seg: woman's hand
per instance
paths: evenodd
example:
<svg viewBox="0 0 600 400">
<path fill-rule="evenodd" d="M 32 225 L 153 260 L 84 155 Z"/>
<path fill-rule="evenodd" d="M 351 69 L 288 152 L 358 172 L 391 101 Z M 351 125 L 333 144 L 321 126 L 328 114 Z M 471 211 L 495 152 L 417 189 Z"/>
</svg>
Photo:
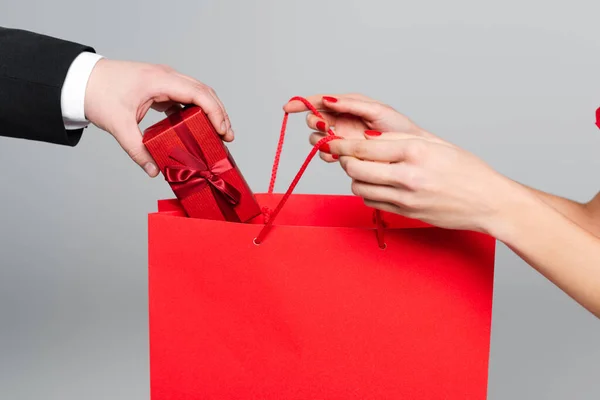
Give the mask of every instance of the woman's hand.
<svg viewBox="0 0 600 400">
<path fill-rule="evenodd" d="M 331 127 L 337 135 L 351 139 L 363 139 L 364 130 L 390 131 L 408 133 L 425 137 L 434 137 L 420 128 L 407 117 L 399 113 L 389 106 L 360 94 L 345 94 L 343 95 L 316 95 L 305 98 L 323 115 L 324 119 L 321 119 L 312 113 L 307 114 L 307 125 L 314 131 L 310 137 L 311 144 L 315 144 L 324 137 L 325 133 Z M 285 111 L 291 113 L 305 112 L 309 110 L 301 101 L 291 101 L 284 106 Z M 325 152 L 320 152 L 320 157 L 329 163 L 336 159 Z"/>
<path fill-rule="evenodd" d="M 366 204 L 375 208 L 399 214 L 445 228 L 473 230 L 493 234 L 502 222 L 506 207 L 531 195 L 525 188 L 497 173 L 481 160 L 472 154 L 438 138 L 402 133 L 384 133 L 367 131 L 362 139 L 334 140 L 329 143 L 332 154 L 340 156 L 341 165 L 352 180 L 352 191 L 356 195 L 364 198 Z"/>
<path fill-rule="evenodd" d="M 322 147 L 321 158 L 330 162 L 341 156 L 342 167 L 353 180 L 352 189 L 355 194 L 364 198 L 366 203 L 372 207 L 400 214 L 446 228 L 465 229 L 489 232 L 503 208 L 503 202 L 510 202 L 509 194 L 516 193 L 516 197 L 532 195 L 525 188 L 495 172 L 480 159 L 422 129 L 408 118 L 387 105 L 359 94 L 340 95 L 316 95 L 305 98 L 323 115 L 323 120 L 312 113 L 307 114 L 307 125 L 316 131 L 312 133 L 310 140 L 313 145 L 322 139 L 329 127 L 346 140 L 335 140 Z M 303 102 L 293 101 L 284 106 L 284 110 L 291 113 L 308 111 Z"/>
<path fill-rule="evenodd" d="M 343 97 L 356 106 L 333 110 L 332 104 L 313 98 L 309 100 L 319 108 L 327 107 L 327 124 L 336 125 L 336 133 L 345 139 L 328 142 L 330 154 L 338 156 L 342 167 L 351 178 L 353 193 L 364 198 L 366 204 L 375 208 L 417 219 L 443 228 L 472 230 L 489 234 L 504 243 L 528 263 L 600 319 L 600 270 L 597 265 L 600 258 L 600 239 L 581 226 L 596 226 L 597 220 L 589 221 L 590 213 L 600 213 L 600 206 L 584 206 L 530 189 L 499 174 L 474 155 L 440 139 L 418 127 L 400 114 L 378 103 L 372 104 L 369 100 Z M 303 111 L 303 104 L 293 102 L 284 107 L 289 112 Z M 309 115 L 308 124 L 315 129 L 318 119 L 313 115 Z M 379 126 L 393 126 L 390 132 Z M 310 140 L 314 143 L 319 138 L 318 134 Z M 347 117 L 345 112 L 350 112 L 353 117 Z M 374 114 L 368 110 L 380 109 Z"/>
<path fill-rule="evenodd" d="M 345 139 L 329 141 L 331 152 L 340 156 L 340 164 L 353 180 L 352 189 L 355 194 L 364 198 L 367 205 L 413 218 L 444 228 L 473 230 L 489 234 L 504 243 L 528 263 L 600 319 L 600 239 L 573 222 L 525 187 L 500 175 L 478 158 L 464 150 L 438 139 L 429 139 L 410 134 L 384 133 L 378 136 L 365 136 L 368 140 Z"/>
</svg>

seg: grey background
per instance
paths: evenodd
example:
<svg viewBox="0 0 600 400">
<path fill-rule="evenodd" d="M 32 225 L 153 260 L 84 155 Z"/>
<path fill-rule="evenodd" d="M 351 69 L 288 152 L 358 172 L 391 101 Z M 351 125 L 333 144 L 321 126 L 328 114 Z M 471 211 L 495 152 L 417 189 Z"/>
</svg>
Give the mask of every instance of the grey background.
<svg viewBox="0 0 600 400">
<path fill-rule="evenodd" d="M 282 115 L 281 106 L 290 96 L 358 91 L 389 103 L 435 133 L 476 153 L 503 173 L 526 184 L 578 200 L 587 200 L 600 189 L 600 132 L 594 125 L 594 111 L 600 104 L 600 5 L 591 1 L 560 2 L 507 0 L 501 2 L 461 1 L 280 1 L 183 1 L 170 3 L 156 0 L 87 2 L 79 0 L 0 2 L 0 25 L 24 28 L 88 44 L 107 57 L 168 64 L 213 86 L 226 104 L 238 136 L 231 149 L 254 191 L 266 191 L 270 166 Z M 92 126 L 75 149 L 0 137 L 0 397 L 4 399 L 148 399 L 146 214 L 155 209 L 155 199 L 172 196 L 163 180 L 150 180 L 126 156 L 110 136 Z M 498 249 L 489 388 L 489 399 L 600 399 L 600 323 L 500 244 Z M 349 193 L 349 183 L 339 169 L 316 161 L 298 187 L 298 193 Z M 309 149 L 302 116 L 294 116 L 291 121 L 281 178 L 289 182 Z M 154 113 L 143 122 L 143 128 L 160 118 Z"/>
</svg>

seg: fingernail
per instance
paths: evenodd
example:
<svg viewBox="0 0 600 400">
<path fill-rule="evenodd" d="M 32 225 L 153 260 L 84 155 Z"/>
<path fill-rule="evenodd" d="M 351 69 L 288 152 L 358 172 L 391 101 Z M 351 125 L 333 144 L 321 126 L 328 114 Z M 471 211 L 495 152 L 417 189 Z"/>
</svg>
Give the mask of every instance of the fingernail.
<svg viewBox="0 0 600 400">
<path fill-rule="evenodd" d="M 143 168 L 148 175 L 151 176 L 155 176 L 158 172 L 158 168 L 154 164 L 149 162 L 150 163 L 146 163 Z"/>
<path fill-rule="evenodd" d="M 220 129 L 220 132 L 223 133 L 223 134 L 227 132 L 227 128 L 226 123 L 225 121 L 222 121 Z"/>
<path fill-rule="evenodd" d="M 327 102 L 335 103 L 339 100 L 336 98 L 328 96 L 325 96 L 321 98 L 323 99 L 323 100 Z"/>
<path fill-rule="evenodd" d="M 316 125 L 317 129 L 320 131 L 325 131 L 326 127 L 326 126 L 325 122 L 321 121 L 318 121 Z"/>
<path fill-rule="evenodd" d="M 320 146 L 320 150 L 326 153 L 331 153 L 331 152 L 330 148 L 329 143 L 325 143 Z"/>
<path fill-rule="evenodd" d="M 339 156 L 334 154 L 333 156 L 332 154 L 332 158 L 335 160 L 338 160 L 339 158 Z"/>
<path fill-rule="evenodd" d="M 232 137 L 233 139 L 234 135 L 235 137 L 234 132 L 232 128 L 229 128 L 228 132 Z"/>
<path fill-rule="evenodd" d="M 365 133 L 366 135 L 375 137 L 378 136 L 382 135 L 382 132 L 374 130 L 366 130 Z"/>
</svg>

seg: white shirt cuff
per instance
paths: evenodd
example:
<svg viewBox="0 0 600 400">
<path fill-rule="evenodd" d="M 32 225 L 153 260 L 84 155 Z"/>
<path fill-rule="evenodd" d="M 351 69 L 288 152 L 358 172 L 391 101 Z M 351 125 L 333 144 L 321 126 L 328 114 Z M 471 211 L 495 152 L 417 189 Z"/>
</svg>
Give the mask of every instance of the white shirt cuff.
<svg viewBox="0 0 600 400">
<path fill-rule="evenodd" d="M 75 59 L 69 68 L 61 92 L 61 106 L 64 125 L 66 130 L 75 130 L 85 128 L 89 123 L 85 115 L 85 94 L 88 81 L 92 71 L 97 62 L 104 57 L 100 55 L 89 52 L 81 52 Z"/>
</svg>

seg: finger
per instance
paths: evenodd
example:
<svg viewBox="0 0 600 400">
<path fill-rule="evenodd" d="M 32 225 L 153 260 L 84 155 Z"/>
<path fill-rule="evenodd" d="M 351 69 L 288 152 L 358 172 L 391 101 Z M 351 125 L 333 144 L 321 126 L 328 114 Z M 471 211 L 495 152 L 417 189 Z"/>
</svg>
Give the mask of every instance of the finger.
<svg viewBox="0 0 600 400">
<path fill-rule="evenodd" d="M 137 164 L 151 177 L 157 177 L 159 170 L 150 154 L 142 142 L 142 135 L 137 124 L 133 121 L 129 123 L 125 123 L 114 131 L 113 135 L 122 148 L 130 157 Z"/>
<path fill-rule="evenodd" d="M 302 102 L 298 100 L 293 100 L 284 105 L 284 111 L 290 113 L 296 113 L 309 111 L 309 108 Z M 318 110 L 320 110 L 324 108 L 322 101 L 323 95 L 313 95 L 304 98 Z"/>
<path fill-rule="evenodd" d="M 398 193 L 400 189 L 388 186 L 377 185 L 359 181 L 353 179 L 351 188 L 354 195 L 373 201 L 395 204 L 396 203 L 395 199 L 398 197 Z"/>
<path fill-rule="evenodd" d="M 410 171 L 410 166 L 403 163 L 397 163 L 393 164 L 367 161 L 365 161 L 352 157 L 340 157 L 340 164 L 348 176 L 355 180 L 377 185 L 396 186 L 404 186 L 403 182 L 407 181 L 407 177 Z"/>
<path fill-rule="evenodd" d="M 369 121 L 373 121 L 380 118 L 386 106 L 378 102 L 348 97 L 344 97 L 324 96 L 322 99 L 322 104 L 327 110 L 339 113 L 344 113 L 354 115 Z"/>
<path fill-rule="evenodd" d="M 424 131 L 420 131 L 415 133 L 384 132 L 374 130 L 366 130 L 364 133 L 365 138 L 369 140 L 389 140 L 412 139 L 423 139 L 432 142 L 443 144 L 447 144 L 448 143 L 439 138 L 435 137 L 435 136 Z"/>
<path fill-rule="evenodd" d="M 319 156 L 323 160 L 329 163 L 336 162 L 338 161 L 338 156 L 330 154 L 330 149 L 328 143 L 324 143 L 320 148 Z M 309 141 L 312 146 L 316 145 L 319 141 L 325 137 L 326 135 L 320 132 L 314 132 L 309 136 Z"/>
<path fill-rule="evenodd" d="M 321 113 L 323 118 L 319 118 L 319 117 L 312 113 L 308 113 L 306 119 L 308 127 L 314 130 L 319 130 L 317 131 L 325 132 L 333 126 L 335 127 L 336 117 L 330 113 Z"/>
<path fill-rule="evenodd" d="M 321 132 L 313 132 L 309 137 L 309 141 L 312 146 L 316 145 L 318 142 L 319 141 L 325 137 L 326 137 L 326 134 Z M 325 143 L 328 144 L 330 143 Z"/>
<path fill-rule="evenodd" d="M 219 134 L 225 136 L 228 132 L 227 123 L 225 119 L 225 116 L 221 108 L 212 95 L 206 90 L 198 90 L 193 99 L 192 100 L 193 104 L 200 106 L 203 110 Z"/>
<path fill-rule="evenodd" d="M 339 160 L 335 158 L 332 155 L 322 151 L 318 153 L 320 154 L 319 155 L 322 160 L 328 163 L 333 163 L 338 161 Z"/>
<path fill-rule="evenodd" d="M 234 134 L 229 116 L 223 103 L 218 96 L 214 90 L 214 89 L 207 87 L 209 92 L 214 99 L 219 105 L 223 113 L 226 125 L 227 132 L 224 137 L 224 140 L 229 142 L 234 140 Z M 190 81 L 196 85 L 203 85 L 202 83 L 195 79 L 189 76 L 176 72 L 176 74 L 182 78 Z"/>
<path fill-rule="evenodd" d="M 167 77 L 162 84 L 162 91 L 169 100 L 185 104 L 193 104 L 201 107 L 219 134 L 223 135 L 227 134 L 227 125 L 223 111 L 218 103 L 210 93 L 208 87 L 198 82 L 184 78 L 174 73 L 168 73 Z"/>
<path fill-rule="evenodd" d="M 220 106 L 225 120 L 227 132 L 224 136 L 224 140 L 228 142 L 230 142 L 234 140 L 234 132 L 231 126 L 230 118 L 229 117 L 224 105 L 217 95 L 215 91 L 211 89 L 210 88 L 209 92 L 217 102 Z"/>
<path fill-rule="evenodd" d="M 346 98 L 351 98 L 359 100 L 376 102 L 375 101 L 363 95 L 355 93 L 349 94 L 322 94 L 312 95 L 305 98 L 308 102 L 314 106 L 317 110 L 323 110 L 328 108 L 323 104 L 323 97 Z M 295 113 L 304 112 L 309 110 L 304 104 L 303 102 L 296 100 L 287 103 L 284 107 L 284 111 L 291 113 Z"/>
<path fill-rule="evenodd" d="M 398 214 L 404 216 L 408 216 L 408 211 L 394 204 L 385 202 L 381 202 L 367 199 L 364 200 L 365 205 L 372 208 L 381 210 L 387 212 Z"/>
<path fill-rule="evenodd" d="M 419 138 L 421 137 L 410 133 L 392 132 L 383 132 L 375 130 L 365 130 L 364 133 L 365 138 L 371 140 L 391 140 L 408 139 L 412 139 Z"/>
<path fill-rule="evenodd" d="M 386 162 L 399 162 L 411 159 L 418 158 L 422 153 L 429 142 L 421 138 L 406 138 L 408 139 L 386 140 L 371 140 L 357 139 L 333 140 L 329 143 L 332 154 L 354 157 L 363 160 Z"/>
</svg>

